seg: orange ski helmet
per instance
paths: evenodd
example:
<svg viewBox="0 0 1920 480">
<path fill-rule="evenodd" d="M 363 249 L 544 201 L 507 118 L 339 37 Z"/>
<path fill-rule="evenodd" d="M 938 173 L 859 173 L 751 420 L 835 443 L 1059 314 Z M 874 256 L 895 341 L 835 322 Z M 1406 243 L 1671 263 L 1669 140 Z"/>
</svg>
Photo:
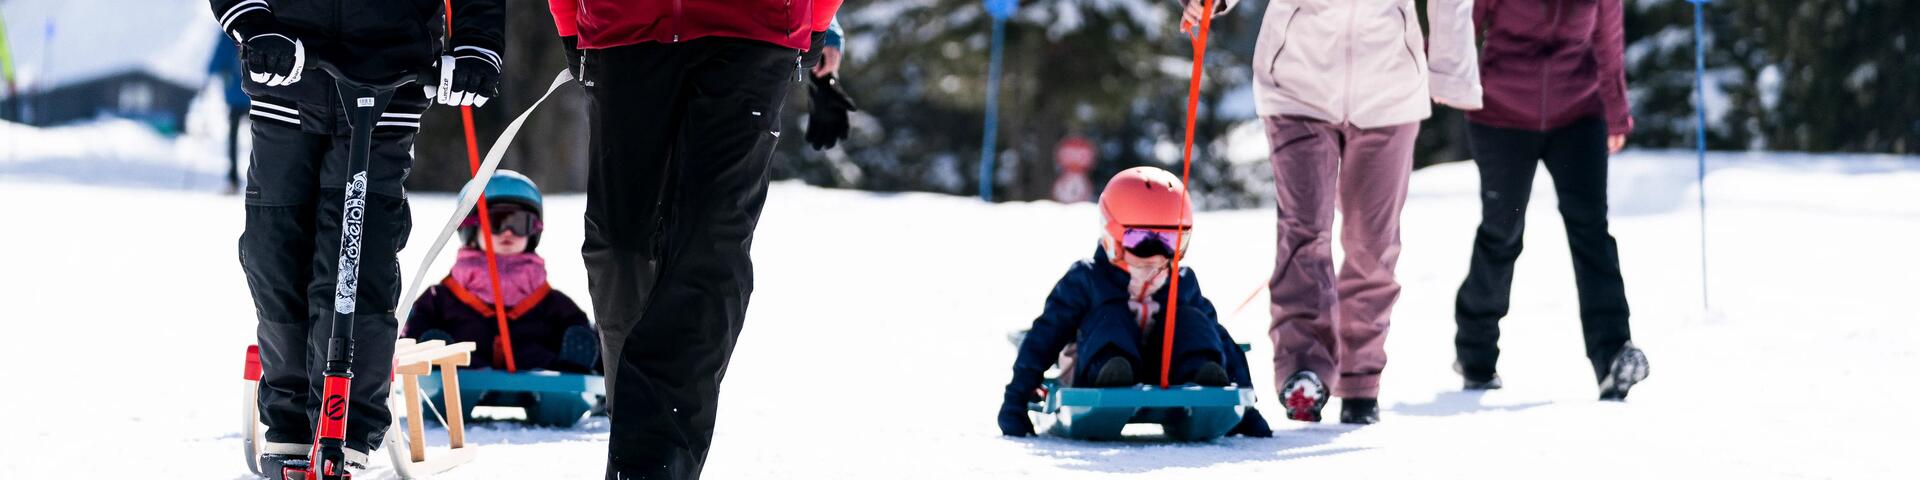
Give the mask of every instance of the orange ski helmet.
<svg viewBox="0 0 1920 480">
<path fill-rule="evenodd" d="M 1114 263 L 1123 263 L 1121 252 L 1135 246 L 1142 240 L 1162 240 L 1171 248 L 1174 258 L 1182 255 L 1190 242 L 1193 223 L 1193 208 L 1185 187 L 1179 178 L 1170 172 L 1155 167 L 1141 166 L 1125 170 L 1112 177 L 1101 193 L 1099 205 L 1104 223 L 1102 245 Z M 1171 244 L 1179 230 L 1187 230 L 1176 248 Z"/>
</svg>

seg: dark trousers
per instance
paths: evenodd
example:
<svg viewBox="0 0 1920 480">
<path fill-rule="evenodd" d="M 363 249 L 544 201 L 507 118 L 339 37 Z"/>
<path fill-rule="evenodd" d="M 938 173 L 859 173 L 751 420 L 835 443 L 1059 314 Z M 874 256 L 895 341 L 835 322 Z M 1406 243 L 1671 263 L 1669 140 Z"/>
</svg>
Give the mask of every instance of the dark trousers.
<svg viewBox="0 0 1920 480">
<path fill-rule="evenodd" d="M 1469 273 L 1458 294 L 1456 305 L 1456 350 L 1465 377 L 1481 381 L 1493 377 L 1498 356 L 1499 320 L 1508 314 L 1515 262 L 1521 253 L 1526 211 L 1537 165 L 1543 160 L 1555 186 L 1572 256 L 1587 357 L 1595 369 L 1596 381 L 1603 376 L 1615 352 L 1630 339 L 1629 315 L 1615 241 L 1608 231 L 1606 125 L 1596 116 L 1543 133 L 1470 124 L 1470 140 L 1480 178 L 1482 218 L 1475 241 Z"/>
<path fill-rule="evenodd" d="M 586 51 L 583 83 L 589 99 L 590 171 L 583 256 L 589 275 L 589 287 L 603 344 L 611 431 L 607 478 L 698 478 L 712 439 L 721 382 L 743 323 L 754 281 L 749 249 L 768 190 L 770 157 L 777 142 L 780 108 L 795 76 L 798 51 L 752 41 L 711 37 L 678 44 L 648 43 Z"/>
<path fill-rule="evenodd" d="M 344 194 L 350 143 L 337 107 L 299 105 L 299 114 L 264 116 L 255 112 L 251 132 L 254 142 L 245 195 L 245 228 L 239 242 L 240 259 L 256 308 L 263 375 L 258 396 L 260 419 L 267 426 L 264 453 L 307 453 L 317 424 L 326 346 L 332 322 Z M 376 128 L 370 162 L 354 322 L 355 348 L 346 447 L 366 454 L 379 446 L 391 419 L 387 403 L 396 326 L 394 311 L 400 292 L 400 272 L 396 254 L 406 244 L 411 228 L 411 214 L 401 185 L 411 164 L 413 128 Z M 324 75 L 309 75 L 306 81 L 330 82 Z M 410 99 L 414 109 L 424 109 L 424 99 Z M 275 110 L 256 107 L 256 111 L 274 115 Z"/>
<path fill-rule="evenodd" d="M 1074 377 L 1084 384 L 1096 378 L 1100 367 L 1115 357 L 1127 359 L 1133 367 L 1136 382 L 1158 385 L 1165 328 L 1157 321 L 1144 332 L 1140 326 L 1139 317 L 1122 303 L 1114 303 L 1095 308 L 1082 323 L 1076 345 L 1080 359 L 1076 361 Z M 1175 322 L 1175 327 L 1172 361 L 1169 366 L 1169 384 L 1182 384 L 1191 381 L 1201 366 L 1208 362 L 1219 363 L 1224 367 L 1233 367 L 1226 363 L 1222 341 L 1226 337 L 1212 318 L 1195 308 L 1182 306 Z M 1242 356 L 1240 370 L 1246 370 Z"/>
<path fill-rule="evenodd" d="M 238 175 L 239 151 L 238 151 L 241 121 L 248 115 L 248 109 L 243 106 L 229 106 L 228 115 L 229 137 L 228 141 L 229 165 L 227 176 L 228 187 L 233 191 L 238 191 L 240 184 L 240 180 Z"/>
</svg>

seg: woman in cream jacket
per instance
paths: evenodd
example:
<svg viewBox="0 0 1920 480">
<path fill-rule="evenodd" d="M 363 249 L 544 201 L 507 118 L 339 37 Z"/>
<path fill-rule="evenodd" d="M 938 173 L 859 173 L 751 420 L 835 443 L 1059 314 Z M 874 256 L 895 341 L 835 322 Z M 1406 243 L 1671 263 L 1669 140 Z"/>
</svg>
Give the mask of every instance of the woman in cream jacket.
<svg viewBox="0 0 1920 480">
<path fill-rule="evenodd" d="M 1427 12 L 1433 31 L 1423 33 L 1413 0 L 1276 0 L 1268 3 L 1253 60 L 1255 98 L 1268 135 L 1278 208 L 1277 254 L 1270 287 L 1275 377 L 1290 419 L 1317 422 L 1329 395 L 1342 397 L 1342 423 L 1377 423 L 1379 379 L 1386 363 L 1384 345 L 1392 308 L 1401 290 L 1393 274 L 1400 250 L 1399 216 L 1405 202 L 1418 123 L 1432 114 L 1431 101 L 1465 110 L 1476 110 L 1482 105 L 1472 22 L 1473 0 L 1429 0 Z M 1333 229 L 1336 207 L 1340 212 L 1343 263 L 1337 271 L 1333 263 Z M 1186 0 L 1183 22 L 1198 22 L 1204 0 Z M 1220 13 L 1231 9 L 1238 0 L 1214 0 Z"/>
</svg>

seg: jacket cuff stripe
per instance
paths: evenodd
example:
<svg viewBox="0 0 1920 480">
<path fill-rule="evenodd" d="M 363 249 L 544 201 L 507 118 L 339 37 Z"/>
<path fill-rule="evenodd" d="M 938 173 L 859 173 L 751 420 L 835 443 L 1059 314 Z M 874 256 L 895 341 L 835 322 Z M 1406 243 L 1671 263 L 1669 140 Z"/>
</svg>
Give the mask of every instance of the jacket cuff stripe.
<svg viewBox="0 0 1920 480">
<path fill-rule="evenodd" d="M 263 0 L 244 0 L 228 8 L 228 10 L 220 16 L 219 20 L 221 24 L 221 28 L 231 34 L 236 34 L 232 30 L 232 24 L 245 14 L 257 10 L 270 12 L 270 6 Z"/>
<path fill-rule="evenodd" d="M 466 51 L 472 51 L 481 55 L 497 68 L 502 62 L 500 55 L 492 50 L 480 47 L 472 46 L 459 46 L 454 49 L 455 52 Z"/>
</svg>

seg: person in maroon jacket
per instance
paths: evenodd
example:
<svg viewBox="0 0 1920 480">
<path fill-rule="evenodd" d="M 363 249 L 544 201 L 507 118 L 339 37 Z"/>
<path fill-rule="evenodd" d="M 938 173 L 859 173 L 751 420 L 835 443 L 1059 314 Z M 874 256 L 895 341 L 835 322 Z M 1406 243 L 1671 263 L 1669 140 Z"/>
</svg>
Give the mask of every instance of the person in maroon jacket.
<svg viewBox="0 0 1920 480">
<path fill-rule="evenodd" d="M 1543 161 L 1554 184 L 1573 259 L 1586 350 L 1604 400 L 1623 400 L 1632 386 L 1647 377 L 1647 357 L 1630 342 L 1629 315 L 1615 240 L 1608 232 L 1607 181 L 1609 155 L 1621 149 L 1632 126 L 1623 65 L 1623 0 L 1478 0 L 1473 19 L 1483 38 L 1480 70 L 1484 88 L 1484 109 L 1468 113 L 1470 142 L 1479 171 L 1482 214 L 1468 275 L 1456 300 L 1456 366 L 1468 390 L 1500 389 L 1501 381 L 1496 373 L 1498 321 L 1508 313 L 1515 262 L 1521 251 L 1525 214 L 1537 165 Z"/>
<path fill-rule="evenodd" d="M 780 138 L 779 117 L 787 93 L 819 51 L 841 0 L 549 0 L 556 26 L 588 99 L 589 175 L 584 256 L 596 321 L 601 334 L 611 432 L 606 479 L 698 479 L 712 441 L 721 382 L 743 324 L 754 280 L 749 247 L 767 195 L 772 151 Z"/>
</svg>

